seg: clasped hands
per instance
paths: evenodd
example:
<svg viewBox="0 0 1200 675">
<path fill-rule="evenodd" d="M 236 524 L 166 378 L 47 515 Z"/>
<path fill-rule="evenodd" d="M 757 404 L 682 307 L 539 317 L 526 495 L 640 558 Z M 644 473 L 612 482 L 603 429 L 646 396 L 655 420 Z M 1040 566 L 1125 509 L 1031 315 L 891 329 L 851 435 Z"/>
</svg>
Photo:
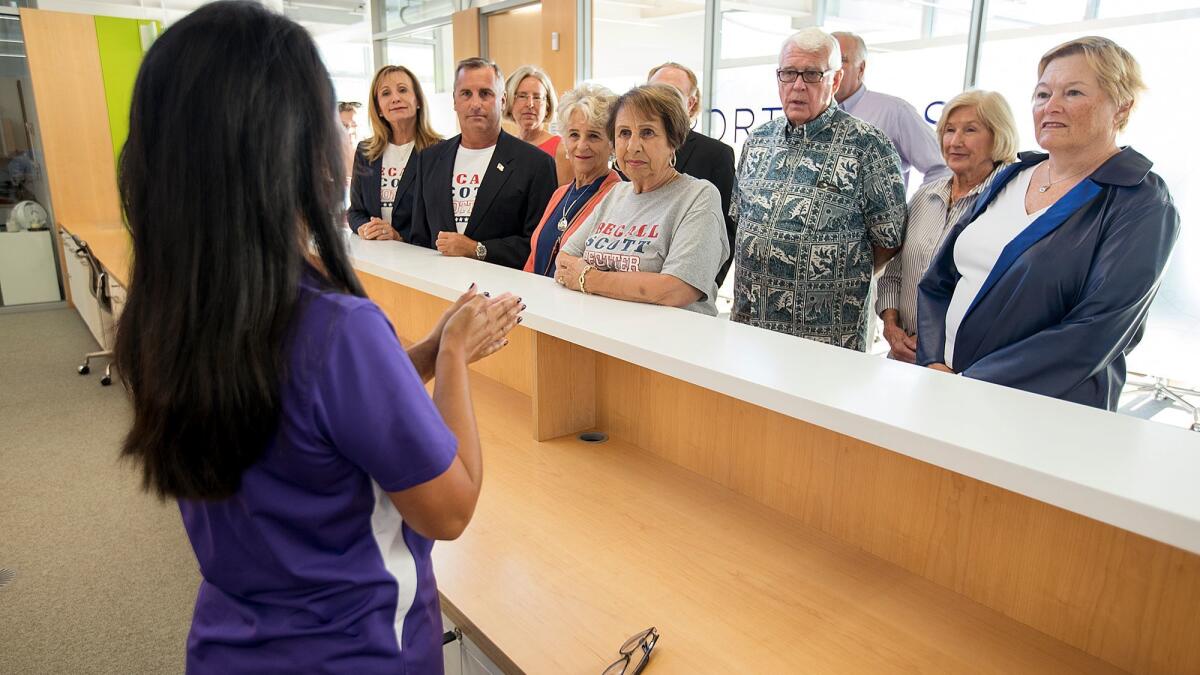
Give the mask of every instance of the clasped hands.
<svg viewBox="0 0 1200 675">
<path fill-rule="evenodd" d="M 916 363 L 916 351 L 918 344 L 918 339 L 916 335 L 910 335 L 893 320 L 885 316 L 883 336 L 890 346 L 890 354 L 893 359 L 909 363 Z M 951 368 L 943 363 L 931 363 L 927 367 L 934 370 L 951 374 L 955 374 Z"/>
<path fill-rule="evenodd" d="M 583 292 L 583 289 L 580 284 L 580 277 L 586 264 L 582 258 L 573 256 L 563 253 L 559 253 L 556 259 L 555 281 L 561 285 L 571 290 Z"/>
<path fill-rule="evenodd" d="M 479 292 L 476 284 L 472 284 L 441 317 L 425 341 L 437 346 L 435 351 L 440 357 L 443 353 L 461 355 L 470 364 L 494 353 L 508 344 L 507 334 L 524 319 L 520 316 L 525 307 L 520 298 L 507 292 L 494 298 Z"/>
<path fill-rule="evenodd" d="M 402 239 L 390 224 L 377 217 L 371 217 L 369 221 L 358 227 L 357 233 L 361 239 L 368 240 L 392 240 L 401 241 Z"/>
</svg>

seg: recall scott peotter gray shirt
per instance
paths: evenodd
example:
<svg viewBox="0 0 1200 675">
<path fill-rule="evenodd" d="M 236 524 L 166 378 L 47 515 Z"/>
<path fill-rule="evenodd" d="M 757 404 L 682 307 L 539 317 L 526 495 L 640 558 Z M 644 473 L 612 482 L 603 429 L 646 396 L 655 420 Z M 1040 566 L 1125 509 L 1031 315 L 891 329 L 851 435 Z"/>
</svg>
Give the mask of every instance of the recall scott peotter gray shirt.
<svg viewBox="0 0 1200 675">
<path fill-rule="evenodd" d="M 668 274 L 681 280 L 703 293 L 698 300 L 683 309 L 713 316 L 717 315 L 715 278 L 720 265 L 729 255 L 729 245 L 721 209 L 720 194 L 710 182 L 682 174 L 665 185 L 651 192 L 635 193 L 631 183 L 618 183 L 565 244 L 562 251 L 570 256 L 583 257 L 585 262 L 602 271 L 636 271 Z"/>
</svg>

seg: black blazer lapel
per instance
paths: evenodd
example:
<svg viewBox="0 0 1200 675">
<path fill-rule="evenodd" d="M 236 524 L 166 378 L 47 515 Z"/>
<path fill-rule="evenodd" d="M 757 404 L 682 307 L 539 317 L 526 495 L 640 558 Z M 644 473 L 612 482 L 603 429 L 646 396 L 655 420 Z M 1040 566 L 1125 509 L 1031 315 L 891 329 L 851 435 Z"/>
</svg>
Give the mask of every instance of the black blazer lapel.
<svg viewBox="0 0 1200 675">
<path fill-rule="evenodd" d="M 464 235 L 473 238 L 476 231 L 507 181 L 516 169 L 513 165 L 511 151 L 513 143 L 523 142 L 502 131 L 498 140 L 495 151 L 483 178 Z"/>
<path fill-rule="evenodd" d="M 457 231 L 454 223 L 452 190 L 453 166 L 461 140 L 459 136 L 446 143 L 442 153 L 436 158 L 435 163 L 429 174 L 432 184 L 425 189 L 433 190 L 435 209 L 430 218 L 430 228 L 434 242 L 437 238 L 437 232 L 442 231 L 453 232 Z"/>
<path fill-rule="evenodd" d="M 368 181 L 367 188 L 364 192 L 366 203 L 367 211 L 372 214 L 381 214 L 382 155 L 369 163 L 368 168 Z"/>
</svg>

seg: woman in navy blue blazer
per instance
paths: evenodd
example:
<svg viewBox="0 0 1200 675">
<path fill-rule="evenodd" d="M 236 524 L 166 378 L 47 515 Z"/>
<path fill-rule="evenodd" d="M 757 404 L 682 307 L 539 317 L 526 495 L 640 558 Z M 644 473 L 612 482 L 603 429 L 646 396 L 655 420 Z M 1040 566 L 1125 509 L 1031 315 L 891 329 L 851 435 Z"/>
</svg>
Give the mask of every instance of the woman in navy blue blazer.
<svg viewBox="0 0 1200 675">
<path fill-rule="evenodd" d="M 1115 142 L 1144 86 L 1137 63 L 1127 51 L 1106 38 L 1086 37 L 1057 46 L 1042 57 L 1032 105 L 1037 142 L 1047 153 L 1026 153 L 999 174 L 971 211 L 947 236 L 918 289 L 918 364 L 1099 408 L 1115 409 L 1126 376 L 1125 356 L 1140 340 L 1148 312 L 1179 231 L 1179 217 L 1164 181 L 1150 170 L 1152 162 L 1130 147 L 1119 148 Z"/>
<path fill-rule="evenodd" d="M 361 143 L 355 152 L 350 190 L 351 202 L 347 218 L 350 229 L 365 239 L 408 239 L 413 203 L 412 186 L 418 172 L 416 168 L 420 151 L 442 139 L 430 127 L 427 103 L 420 84 L 411 71 L 403 66 L 383 66 L 375 75 L 372 81 L 368 115 L 373 133 L 371 138 Z"/>
</svg>

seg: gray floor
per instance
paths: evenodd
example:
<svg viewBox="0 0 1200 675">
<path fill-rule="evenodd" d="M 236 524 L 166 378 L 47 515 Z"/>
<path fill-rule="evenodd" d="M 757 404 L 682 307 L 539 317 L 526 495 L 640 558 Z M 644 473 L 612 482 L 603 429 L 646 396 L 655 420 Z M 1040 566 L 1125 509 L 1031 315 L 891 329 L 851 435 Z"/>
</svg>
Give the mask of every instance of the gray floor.
<svg viewBox="0 0 1200 675">
<path fill-rule="evenodd" d="M 182 673 L 186 636 L 199 575 L 175 506 L 141 493 L 139 479 L 130 466 L 118 460 L 119 445 L 131 414 L 120 386 L 99 386 L 100 363 L 87 378 L 74 373 L 80 356 L 97 346 L 73 309 L 58 310 L 0 315 L 0 567 L 16 571 L 13 580 L 0 588 L 0 673 Z"/>
</svg>

